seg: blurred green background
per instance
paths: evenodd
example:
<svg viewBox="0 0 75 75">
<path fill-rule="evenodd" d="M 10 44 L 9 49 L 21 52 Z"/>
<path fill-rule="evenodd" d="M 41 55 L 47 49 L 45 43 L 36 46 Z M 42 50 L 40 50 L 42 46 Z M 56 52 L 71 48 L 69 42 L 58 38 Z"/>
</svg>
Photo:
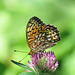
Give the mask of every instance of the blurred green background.
<svg viewBox="0 0 75 75">
<path fill-rule="evenodd" d="M 18 75 L 20 73 L 24 71 L 24 69 L 20 67 L 17 66 L 10 61 L 12 59 L 18 61 L 22 59 L 26 54 L 22 53 L 14 53 L 13 51 L 14 49 L 24 51 L 29 52 L 30 50 L 27 44 L 26 35 L 26 26 L 28 22 L 31 17 L 36 16 L 40 18 L 43 22 L 47 24 L 51 24 L 57 27 L 60 32 L 60 35 L 61 39 L 57 44 L 57 45 L 51 48 L 47 49 L 47 51 L 50 50 L 54 51 L 55 54 L 57 59 L 59 62 L 59 66 L 57 70 L 56 71 L 56 75 L 75 75 L 75 0 L 0 0 L 0 75 Z M 26 56 L 28 57 L 26 59 L 22 61 L 22 63 L 27 64 L 28 60 L 30 60 L 30 56 Z"/>
</svg>

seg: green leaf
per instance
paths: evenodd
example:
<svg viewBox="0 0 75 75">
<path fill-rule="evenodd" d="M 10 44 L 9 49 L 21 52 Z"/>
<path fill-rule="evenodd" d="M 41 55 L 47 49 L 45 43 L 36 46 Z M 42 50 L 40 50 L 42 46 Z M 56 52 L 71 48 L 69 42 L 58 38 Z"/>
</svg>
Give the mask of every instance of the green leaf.
<svg viewBox="0 0 75 75">
<path fill-rule="evenodd" d="M 17 62 L 13 60 L 10 61 L 17 65 L 21 67 L 29 70 L 33 72 L 35 71 L 28 66 L 21 63 Z"/>
<path fill-rule="evenodd" d="M 19 74 L 20 75 L 37 75 L 33 72 L 21 72 L 23 73 Z"/>
</svg>

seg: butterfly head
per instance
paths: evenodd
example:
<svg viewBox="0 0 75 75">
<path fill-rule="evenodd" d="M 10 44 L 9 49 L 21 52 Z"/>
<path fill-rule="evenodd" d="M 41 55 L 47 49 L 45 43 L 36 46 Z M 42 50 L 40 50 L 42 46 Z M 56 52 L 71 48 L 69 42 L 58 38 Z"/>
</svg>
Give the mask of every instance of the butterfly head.
<svg viewBox="0 0 75 75">
<path fill-rule="evenodd" d="M 28 54 L 28 55 L 32 55 L 37 54 L 38 51 L 31 50 Z"/>
<path fill-rule="evenodd" d="M 33 55 L 34 54 L 31 50 L 28 54 L 29 55 Z"/>
</svg>

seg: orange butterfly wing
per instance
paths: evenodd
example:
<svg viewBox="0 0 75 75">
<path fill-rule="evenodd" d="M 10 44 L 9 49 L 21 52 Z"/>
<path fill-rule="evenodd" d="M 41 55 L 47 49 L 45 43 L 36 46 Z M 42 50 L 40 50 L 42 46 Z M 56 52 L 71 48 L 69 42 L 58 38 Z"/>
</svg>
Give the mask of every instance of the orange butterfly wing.
<svg viewBox="0 0 75 75">
<path fill-rule="evenodd" d="M 37 34 L 39 33 L 37 32 L 41 30 L 41 26 L 44 25 L 42 21 L 38 18 L 36 17 L 32 17 L 29 21 L 27 25 L 26 34 L 28 45 L 31 50 L 32 48 L 31 47 L 32 41 L 33 43 L 34 38 L 36 35 Z"/>
<path fill-rule="evenodd" d="M 36 17 L 32 17 L 29 21 L 27 25 L 27 28 L 26 33 L 28 45 L 31 50 L 29 53 L 30 55 L 46 49 L 47 48 L 51 47 L 57 44 L 55 43 L 60 40 L 60 37 L 59 32 L 56 27 L 55 27 L 51 25 L 47 25 L 43 23 L 40 19 Z M 30 54 L 30 53 L 31 53 L 32 54 Z"/>
</svg>

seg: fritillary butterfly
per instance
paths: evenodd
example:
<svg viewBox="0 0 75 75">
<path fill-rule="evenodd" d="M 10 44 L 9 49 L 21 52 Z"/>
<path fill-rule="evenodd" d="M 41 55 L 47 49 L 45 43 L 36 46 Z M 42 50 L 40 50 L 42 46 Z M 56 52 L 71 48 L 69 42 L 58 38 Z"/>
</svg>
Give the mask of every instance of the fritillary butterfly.
<svg viewBox="0 0 75 75">
<path fill-rule="evenodd" d="M 57 28 L 49 24 L 47 25 L 43 23 L 40 19 L 34 16 L 35 17 L 32 17 L 29 21 L 27 25 L 26 34 L 28 45 L 31 50 L 30 49 L 29 55 L 33 55 L 33 54 L 38 52 L 41 51 L 45 50 L 46 49 L 55 45 L 56 45 L 56 42 L 60 40 L 60 37 L 59 32 Z"/>
</svg>

